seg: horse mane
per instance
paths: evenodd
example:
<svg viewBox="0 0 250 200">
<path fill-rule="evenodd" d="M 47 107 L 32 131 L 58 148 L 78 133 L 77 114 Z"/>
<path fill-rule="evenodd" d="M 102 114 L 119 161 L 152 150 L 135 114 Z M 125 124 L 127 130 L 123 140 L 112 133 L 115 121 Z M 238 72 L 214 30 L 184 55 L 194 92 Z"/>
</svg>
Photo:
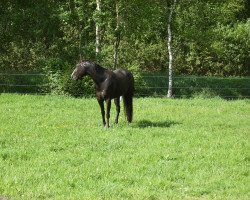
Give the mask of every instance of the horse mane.
<svg viewBox="0 0 250 200">
<path fill-rule="evenodd" d="M 95 63 L 95 68 L 97 73 L 101 73 L 107 71 L 107 69 L 103 67 L 98 64 Z"/>
<path fill-rule="evenodd" d="M 92 68 L 90 69 L 94 71 L 97 73 L 103 73 L 108 70 L 98 64 L 89 60 L 84 60 L 86 59 L 82 60 L 81 59 L 81 63 L 87 62 L 91 65 L 88 65 Z"/>
</svg>

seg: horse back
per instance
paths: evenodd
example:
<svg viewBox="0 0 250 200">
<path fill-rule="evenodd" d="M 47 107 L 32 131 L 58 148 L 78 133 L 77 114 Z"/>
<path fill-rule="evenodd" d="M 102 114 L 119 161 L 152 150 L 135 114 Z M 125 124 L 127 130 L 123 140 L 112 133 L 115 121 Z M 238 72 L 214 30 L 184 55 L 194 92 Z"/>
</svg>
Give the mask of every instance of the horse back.
<svg viewBox="0 0 250 200">
<path fill-rule="evenodd" d="M 115 75 L 118 80 L 118 82 L 125 83 L 125 84 L 132 83 L 134 80 L 132 73 L 127 70 L 123 69 L 118 69 L 113 71 Z"/>
</svg>

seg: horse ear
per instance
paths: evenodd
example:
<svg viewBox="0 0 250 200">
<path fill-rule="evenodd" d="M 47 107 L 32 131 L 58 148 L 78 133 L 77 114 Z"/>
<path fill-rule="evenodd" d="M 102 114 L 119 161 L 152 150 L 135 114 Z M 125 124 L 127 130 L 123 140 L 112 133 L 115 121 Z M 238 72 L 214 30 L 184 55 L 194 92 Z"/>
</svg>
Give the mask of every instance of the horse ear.
<svg viewBox="0 0 250 200">
<path fill-rule="evenodd" d="M 77 62 L 77 64 L 79 64 L 83 62 L 84 61 L 80 58 Z"/>
<path fill-rule="evenodd" d="M 80 63 L 85 61 L 87 60 L 83 57 L 80 58 Z"/>
</svg>

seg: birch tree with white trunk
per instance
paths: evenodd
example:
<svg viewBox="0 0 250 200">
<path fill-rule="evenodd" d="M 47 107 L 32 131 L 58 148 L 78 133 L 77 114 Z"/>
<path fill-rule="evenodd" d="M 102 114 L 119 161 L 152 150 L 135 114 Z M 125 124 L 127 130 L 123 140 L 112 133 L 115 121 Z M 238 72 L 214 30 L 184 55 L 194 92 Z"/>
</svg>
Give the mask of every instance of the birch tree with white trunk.
<svg viewBox="0 0 250 200">
<path fill-rule="evenodd" d="M 96 57 L 98 58 L 100 57 L 101 49 L 101 45 L 100 43 L 101 37 L 100 33 L 101 35 L 100 21 L 99 16 L 100 18 L 101 6 L 101 0 L 96 0 L 96 10 L 97 14 L 96 25 L 96 51 L 95 49 Z"/>
<path fill-rule="evenodd" d="M 173 61 L 174 57 L 173 59 L 172 41 L 172 27 L 171 27 L 173 19 L 173 14 L 175 11 L 177 0 L 173 0 L 171 4 L 170 11 L 168 17 L 168 23 L 167 27 L 168 37 L 167 45 L 168 47 L 169 61 L 168 70 L 169 68 L 168 81 L 168 88 L 167 97 L 170 98 L 173 96 Z"/>
</svg>

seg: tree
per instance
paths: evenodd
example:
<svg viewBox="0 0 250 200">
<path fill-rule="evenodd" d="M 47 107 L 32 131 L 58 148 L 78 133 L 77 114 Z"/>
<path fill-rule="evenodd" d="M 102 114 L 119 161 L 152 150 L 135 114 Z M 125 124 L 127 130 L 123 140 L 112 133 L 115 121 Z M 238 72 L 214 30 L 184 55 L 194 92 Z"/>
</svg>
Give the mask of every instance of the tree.
<svg viewBox="0 0 250 200">
<path fill-rule="evenodd" d="M 120 43 L 121 36 L 120 21 L 119 5 L 119 0 L 115 0 L 115 4 L 116 8 L 115 7 L 116 13 L 116 21 L 115 36 L 114 51 L 114 69 L 118 68 L 117 67 L 118 55 L 118 50 Z"/>
<path fill-rule="evenodd" d="M 170 10 L 168 18 L 168 29 L 167 27 L 168 35 L 168 44 L 167 42 L 169 57 L 169 64 L 168 69 L 169 67 L 169 71 L 168 80 L 169 78 L 168 88 L 167 97 L 172 97 L 173 91 L 172 93 L 173 83 L 173 59 L 172 42 L 172 31 L 171 26 L 172 22 L 173 14 L 175 10 L 177 0 L 173 0 Z"/>
<path fill-rule="evenodd" d="M 175 0 L 157 0 L 153 1 L 141 0 L 62 0 L 58 1 L 52 0 L 41 1 L 31 0 L 27 1 L 9 0 L 3 0 L 0 4 L 0 66 L 2 71 L 8 70 L 29 71 L 41 71 L 45 65 L 61 66 L 61 62 L 67 65 L 74 65 L 80 54 L 90 59 L 98 61 L 99 57 L 103 57 L 102 64 L 108 67 L 117 67 L 117 65 L 137 70 L 137 72 L 147 71 L 166 71 L 166 62 L 168 62 L 169 74 L 170 78 L 168 96 L 172 96 L 171 91 L 172 84 L 171 73 L 180 74 L 205 75 L 247 75 L 250 57 L 249 52 L 249 21 L 250 5 L 249 0 L 208 0 L 204 1 L 194 0 L 179 1 Z M 179 13 L 173 18 L 174 12 Z M 166 49 L 166 40 L 169 45 Z M 174 40 L 171 39 L 174 32 Z"/>
<path fill-rule="evenodd" d="M 96 11 L 97 15 L 96 24 L 96 48 L 95 53 L 96 51 L 96 57 L 98 58 L 100 57 L 101 49 L 101 45 L 100 43 L 101 37 L 100 33 L 101 35 L 100 21 L 101 5 L 101 0 L 96 0 Z"/>
</svg>

